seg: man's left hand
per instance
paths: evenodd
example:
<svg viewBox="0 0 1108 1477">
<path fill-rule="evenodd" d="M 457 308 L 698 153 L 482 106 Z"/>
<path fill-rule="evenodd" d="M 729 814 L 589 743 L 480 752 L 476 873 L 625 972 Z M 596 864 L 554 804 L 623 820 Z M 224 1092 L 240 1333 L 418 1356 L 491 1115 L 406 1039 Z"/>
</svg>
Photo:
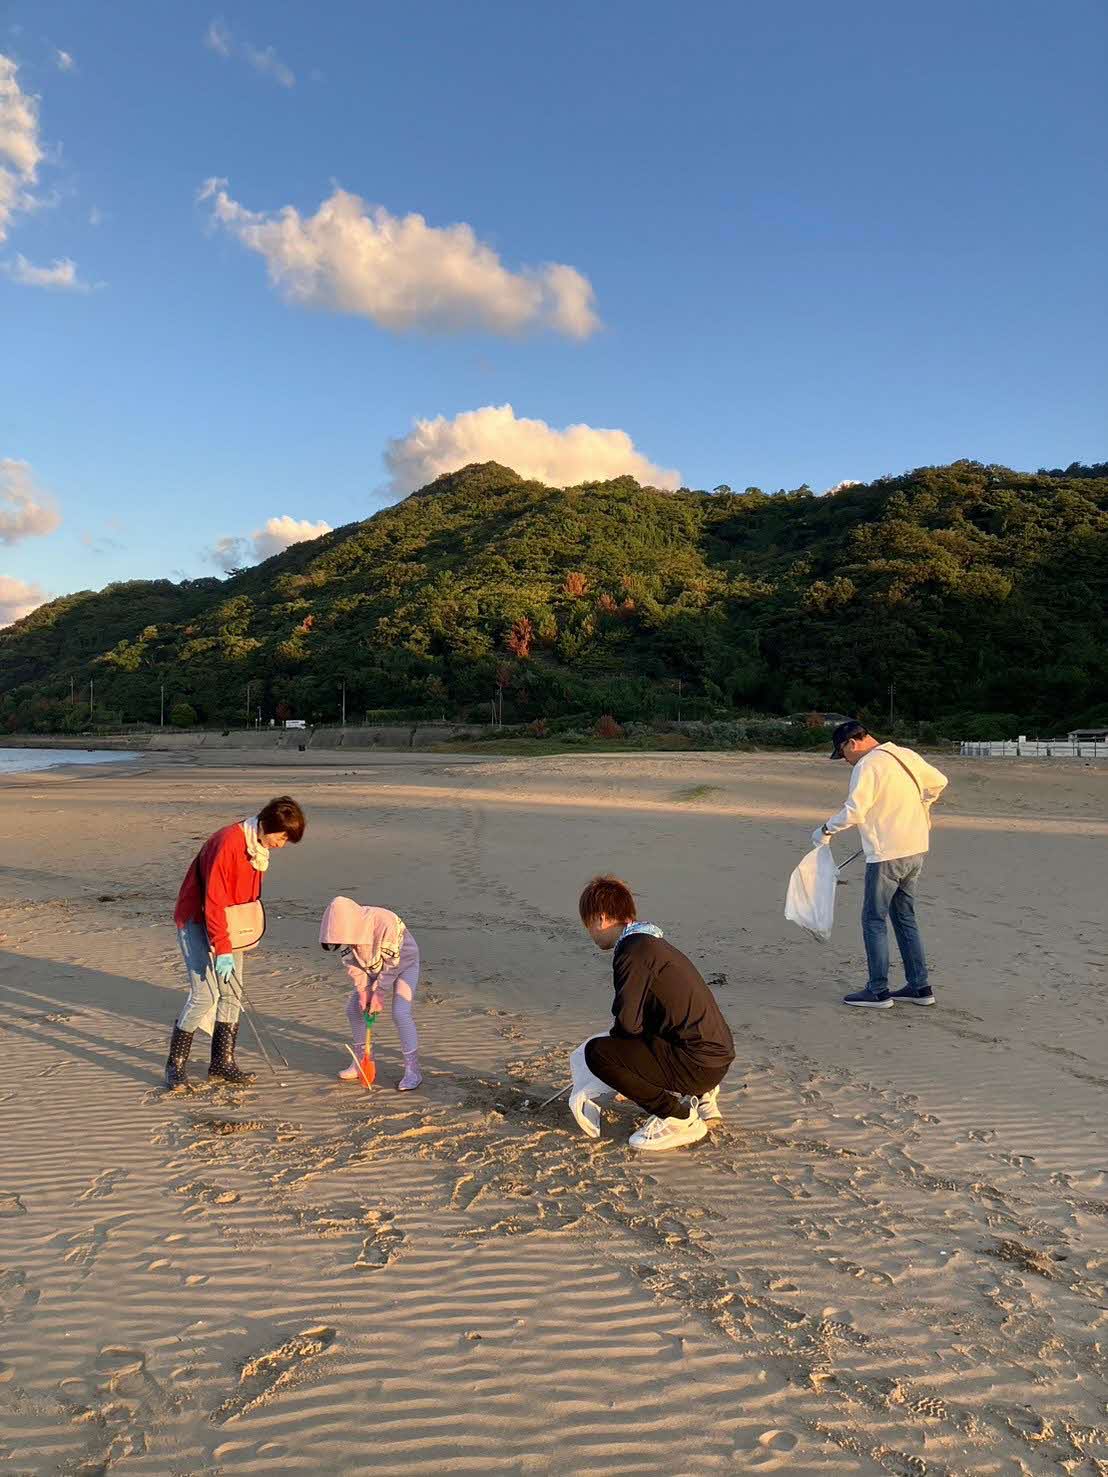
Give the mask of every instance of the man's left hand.
<svg viewBox="0 0 1108 1477">
<path fill-rule="evenodd" d="M 811 841 L 813 846 L 818 846 L 830 843 L 830 836 L 825 830 L 823 825 L 812 832 Z"/>
</svg>

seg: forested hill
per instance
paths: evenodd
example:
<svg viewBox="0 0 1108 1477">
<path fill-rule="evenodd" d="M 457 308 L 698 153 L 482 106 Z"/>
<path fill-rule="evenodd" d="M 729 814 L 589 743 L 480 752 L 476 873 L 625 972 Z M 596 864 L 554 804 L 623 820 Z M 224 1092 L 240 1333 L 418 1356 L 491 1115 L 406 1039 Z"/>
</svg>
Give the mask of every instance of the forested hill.
<svg viewBox="0 0 1108 1477">
<path fill-rule="evenodd" d="M 12 729 L 79 728 L 87 721 L 90 678 L 100 720 L 158 721 L 161 685 L 182 722 L 189 703 L 202 723 L 242 723 L 248 690 L 260 714 L 335 721 L 345 680 L 348 715 L 403 708 L 414 715 L 476 717 L 501 687 L 505 720 L 575 712 L 610 712 L 621 720 L 673 714 L 679 693 L 685 716 L 738 710 L 885 712 L 892 680 L 899 713 L 923 721 L 975 714 L 1010 714 L 1043 731 L 1108 713 L 1108 482 L 1103 465 L 1029 474 L 961 461 L 816 496 L 806 487 L 790 492 L 659 492 L 627 478 L 559 490 L 526 480 L 492 462 L 443 476 L 402 503 L 222 580 L 131 582 L 57 599 L 0 633 L 0 720 Z"/>
</svg>

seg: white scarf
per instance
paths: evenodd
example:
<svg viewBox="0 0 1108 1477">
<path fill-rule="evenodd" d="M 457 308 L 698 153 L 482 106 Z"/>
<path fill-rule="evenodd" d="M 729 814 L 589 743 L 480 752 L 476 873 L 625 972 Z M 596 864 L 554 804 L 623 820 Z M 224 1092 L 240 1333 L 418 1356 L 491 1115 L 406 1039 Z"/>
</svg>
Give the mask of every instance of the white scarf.
<svg viewBox="0 0 1108 1477">
<path fill-rule="evenodd" d="M 244 820 L 240 825 L 244 835 L 247 853 L 252 866 L 256 871 L 263 873 L 267 871 L 269 865 L 270 855 L 268 848 L 261 842 L 258 820 L 258 816 Z"/>
</svg>

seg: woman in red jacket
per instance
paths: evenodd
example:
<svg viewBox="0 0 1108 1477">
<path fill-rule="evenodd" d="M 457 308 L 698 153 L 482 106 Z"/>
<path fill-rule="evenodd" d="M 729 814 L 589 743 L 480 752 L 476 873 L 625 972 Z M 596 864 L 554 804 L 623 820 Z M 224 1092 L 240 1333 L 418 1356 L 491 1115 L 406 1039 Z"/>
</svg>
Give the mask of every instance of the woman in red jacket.
<svg viewBox="0 0 1108 1477">
<path fill-rule="evenodd" d="M 257 816 L 225 827 L 209 838 L 190 866 L 180 889 L 174 917 L 189 985 L 188 998 L 174 1025 L 165 1073 L 166 1088 L 188 1085 L 187 1063 L 196 1029 L 211 1030 L 212 1046 L 208 1077 L 243 1086 L 252 1082 L 255 1076 L 238 1069 L 234 1055 L 242 997 L 243 944 L 231 936 L 239 931 L 242 905 L 256 904 L 258 937 L 264 925 L 260 902 L 262 878 L 269 865 L 270 851 L 301 840 L 305 827 L 303 812 L 289 795 L 270 800 Z"/>
</svg>

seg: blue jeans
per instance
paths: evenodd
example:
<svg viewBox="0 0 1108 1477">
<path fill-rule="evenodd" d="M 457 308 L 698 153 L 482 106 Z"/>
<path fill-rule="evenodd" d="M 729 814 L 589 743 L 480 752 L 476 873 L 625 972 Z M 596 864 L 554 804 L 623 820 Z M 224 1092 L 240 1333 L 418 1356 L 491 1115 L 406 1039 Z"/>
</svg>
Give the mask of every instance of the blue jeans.
<svg viewBox="0 0 1108 1477">
<path fill-rule="evenodd" d="M 214 1007 L 216 1021 L 232 1024 L 238 1021 L 241 1008 L 241 988 L 243 957 L 241 952 L 235 954 L 236 974 L 227 982 L 220 981 L 215 972 L 215 961 L 204 926 L 199 923 L 190 923 L 178 930 L 178 940 L 188 980 L 189 990 L 186 1002 L 178 1017 L 177 1025 L 182 1031 L 193 1032 L 203 1023 Z M 205 1024 L 205 1029 L 210 1029 L 210 1021 Z"/>
<path fill-rule="evenodd" d="M 927 965 L 915 914 L 915 893 L 925 857 L 921 854 L 866 865 L 862 925 L 869 974 L 868 989 L 879 996 L 888 992 L 889 953 L 886 920 L 891 920 L 904 967 L 907 986 L 921 991 L 929 987 Z"/>
</svg>

